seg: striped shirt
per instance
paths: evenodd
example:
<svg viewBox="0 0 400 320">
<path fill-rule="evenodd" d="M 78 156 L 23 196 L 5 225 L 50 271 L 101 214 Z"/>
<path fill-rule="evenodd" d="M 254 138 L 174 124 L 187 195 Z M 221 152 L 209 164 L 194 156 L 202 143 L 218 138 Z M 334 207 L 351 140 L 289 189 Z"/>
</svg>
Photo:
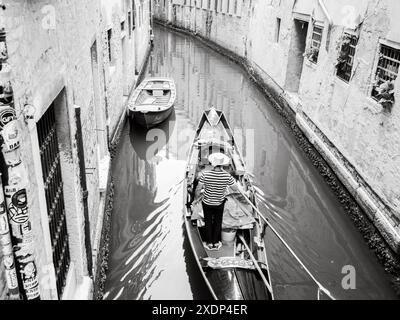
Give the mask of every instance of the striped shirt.
<svg viewBox="0 0 400 320">
<path fill-rule="evenodd" d="M 202 173 L 200 179 L 200 183 L 204 184 L 204 195 L 203 202 L 207 205 L 214 206 L 218 206 L 222 204 L 225 198 L 227 186 L 234 186 L 235 182 L 234 178 L 228 173 L 225 171 L 208 171 Z"/>
</svg>

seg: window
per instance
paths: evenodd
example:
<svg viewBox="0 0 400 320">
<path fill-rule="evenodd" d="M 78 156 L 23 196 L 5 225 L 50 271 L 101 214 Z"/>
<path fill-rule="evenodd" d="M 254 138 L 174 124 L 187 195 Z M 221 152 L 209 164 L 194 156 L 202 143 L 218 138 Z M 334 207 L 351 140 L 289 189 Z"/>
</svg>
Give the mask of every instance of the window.
<svg viewBox="0 0 400 320">
<path fill-rule="evenodd" d="M 135 28 L 135 23 L 136 11 L 135 0 L 132 0 L 132 30 L 136 29 Z"/>
<path fill-rule="evenodd" d="M 234 0 L 234 14 L 237 15 L 238 7 L 238 0 Z"/>
<path fill-rule="evenodd" d="M 323 28 L 318 26 L 314 26 L 312 36 L 310 49 L 309 58 L 313 63 L 317 63 L 318 61 L 319 52 L 321 45 L 322 40 Z"/>
<path fill-rule="evenodd" d="M 227 0 L 227 6 L 226 13 L 228 13 L 229 15 L 230 11 L 230 0 Z"/>
<path fill-rule="evenodd" d="M 109 29 L 107 32 L 107 37 L 108 43 L 107 41 L 108 48 L 109 60 L 110 64 L 113 64 L 112 46 L 111 42 L 112 40 L 112 29 Z"/>
<path fill-rule="evenodd" d="M 337 70 L 337 76 L 344 81 L 349 82 L 351 78 L 352 71 L 356 49 L 357 44 L 359 39 L 354 35 L 346 34 L 344 36 L 340 54 L 338 59 Z"/>
<path fill-rule="evenodd" d="M 211 0 L 208 0 L 207 9 L 210 10 L 211 10 Z"/>
<path fill-rule="evenodd" d="M 69 242 L 64 199 L 62 170 L 61 165 L 61 157 L 59 147 L 59 141 L 57 136 L 56 117 L 53 103 L 37 123 L 38 140 L 39 144 L 45 194 L 49 220 L 49 224 L 54 266 L 56 274 L 57 295 L 61 297 L 65 286 L 70 262 Z"/>
<path fill-rule="evenodd" d="M 215 12 L 218 12 L 218 0 L 214 0 L 214 8 Z"/>
<path fill-rule="evenodd" d="M 400 50 L 391 47 L 383 44 L 381 44 L 378 64 L 377 67 L 375 79 L 375 85 L 372 92 L 372 97 L 378 100 L 379 98 L 379 93 L 377 89 L 379 86 L 388 81 L 392 81 L 396 80 L 399 71 L 400 61 Z"/>
<path fill-rule="evenodd" d="M 125 29 L 125 21 L 121 22 L 121 31 L 122 33 Z"/>
<path fill-rule="evenodd" d="M 277 42 L 278 44 L 280 36 L 281 19 L 282 18 L 277 18 L 276 21 L 276 25 L 275 38 L 275 42 Z"/>
<path fill-rule="evenodd" d="M 131 39 L 132 31 L 132 14 L 130 10 L 128 13 L 128 26 L 129 36 Z"/>
<path fill-rule="evenodd" d="M 139 4 L 138 11 L 138 27 L 141 27 L 142 23 L 141 18 L 141 10 L 142 8 Z"/>
</svg>

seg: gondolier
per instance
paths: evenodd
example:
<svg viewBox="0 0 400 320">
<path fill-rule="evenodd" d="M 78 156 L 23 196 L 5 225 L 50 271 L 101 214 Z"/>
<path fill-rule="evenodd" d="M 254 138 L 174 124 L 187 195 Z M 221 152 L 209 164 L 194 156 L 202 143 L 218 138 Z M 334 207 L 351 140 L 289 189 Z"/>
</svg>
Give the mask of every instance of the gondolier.
<svg viewBox="0 0 400 320">
<path fill-rule="evenodd" d="M 221 240 L 222 222 L 225 200 L 226 191 L 228 186 L 232 187 L 234 190 L 237 189 L 234 178 L 222 168 L 230 164 L 230 158 L 224 154 L 220 153 L 215 153 L 210 155 L 208 159 L 213 167 L 211 171 L 202 172 L 199 182 L 198 188 L 204 188 L 202 204 L 204 215 L 206 240 L 205 245 L 206 249 L 211 250 L 219 250 L 222 245 Z"/>
<path fill-rule="evenodd" d="M 212 107 L 204 113 L 199 123 L 193 143 L 189 152 L 186 171 L 185 192 L 186 205 L 184 207 L 185 227 L 196 262 L 208 288 L 214 299 L 225 300 L 274 300 L 269 271 L 267 255 L 263 241 L 265 225 L 263 220 L 257 219 L 257 203 L 253 200 L 255 196 L 253 187 L 231 129 L 224 114 Z M 235 223 L 221 234 L 221 227 L 225 229 L 227 216 L 235 217 Z M 228 185 L 233 186 L 233 190 L 226 190 Z M 223 239 L 222 247 L 217 251 L 220 246 L 221 237 Z M 241 219 L 245 215 L 253 219 L 245 219 Z M 245 196 L 249 203 L 242 201 Z M 221 215 L 213 216 L 215 211 Z M 230 208 L 227 204 L 234 204 Z M 211 227 L 209 222 L 211 214 Z M 201 194 L 201 188 L 205 188 Z"/>
</svg>

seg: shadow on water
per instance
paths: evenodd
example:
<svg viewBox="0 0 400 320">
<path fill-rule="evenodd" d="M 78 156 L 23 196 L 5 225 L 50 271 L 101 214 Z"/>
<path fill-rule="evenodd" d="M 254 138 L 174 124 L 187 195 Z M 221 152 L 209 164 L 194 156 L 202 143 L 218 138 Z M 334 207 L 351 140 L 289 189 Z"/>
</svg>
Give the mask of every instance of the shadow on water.
<svg viewBox="0 0 400 320">
<path fill-rule="evenodd" d="M 183 249 L 185 260 L 186 266 L 186 270 L 189 276 L 189 281 L 190 287 L 192 291 L 194 300 L 212 300 L 213 298 L 202 276 L 198 270 L 198 266 L 196 261 L 188 239 L 184 225 L 182 225 L 183 239 Z"/>
<path fill-rule="evenodd" d="M 176 114 L 174 108 L 170 116 L 162 123 L 155 128 L 147 129 L 135 123 L 135 121 L 129 118 L 130 136 L 130 140 L 133 148 L 140 159 L 144 160 L 152 158 L 155 155 L 163 148 L 167 145 L 171 137 L 173 131 L 175 127 L 176 119 Z"/>
</svg>

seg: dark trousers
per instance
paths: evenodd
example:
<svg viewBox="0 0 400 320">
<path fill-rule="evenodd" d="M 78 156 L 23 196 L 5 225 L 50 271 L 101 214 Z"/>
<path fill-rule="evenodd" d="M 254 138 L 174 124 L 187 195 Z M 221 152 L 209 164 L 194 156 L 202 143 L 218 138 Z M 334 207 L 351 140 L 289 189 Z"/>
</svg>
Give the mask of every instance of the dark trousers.
<svg viewBox="0 0 400 320">
<path fill-rule="evenodd" d="M 205 227 L 205 241 L 208 243 L 215 244 L 221 241 L 222 222 L 223 218 L 224 205 L 224 201 L 221 205 L 217 206 L 212 206 L 202 203 L 204 215 Z"/>
</svg>

